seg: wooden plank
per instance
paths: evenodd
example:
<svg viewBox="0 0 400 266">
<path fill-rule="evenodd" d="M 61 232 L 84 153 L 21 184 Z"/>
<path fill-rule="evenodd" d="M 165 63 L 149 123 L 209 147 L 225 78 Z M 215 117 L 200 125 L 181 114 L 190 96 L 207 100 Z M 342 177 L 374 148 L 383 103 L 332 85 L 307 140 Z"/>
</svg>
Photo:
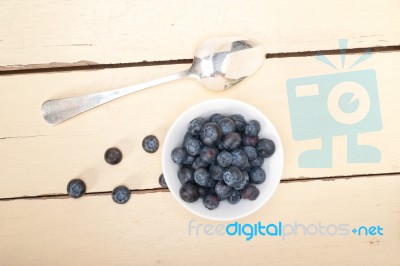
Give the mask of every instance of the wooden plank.
<svg viewBox="0 0 400 266">
<path fill-rule="evenodd" d="M 245 35 L 258 40 L 264 44 L 269 53 L 275 53 L 337 49 L 337 39 L 348 39 L 350 48 L 400 45 L 399 15 L 400 6 L 397 0 L 384 0 L 321 1 L 317 6 L 312 0 L 291 1 L 287 0 L 266 2 L 262 0 L 242 1 L 238 0 L 204 1 L 193 1 L 187 2 L 179 0 L 155 2 L 143 0 L 131 1 L 99 1 L 91 0 L 55 1 L 0 1 L 0 70 L 62 66 L 118 63 L 180 59 L 190 59 L 198 42 L 213 36 L 233 34 Z"/>
<path fill-rule="evenodd" d="M 383 236 L 348 235 L 342 236 L 304 235 L 300 228 L 296 236 L 279 237 L 267 236 L 255 236 L 251 241 L 246 241 L 244 236 L 207 236 L 201 227 L 197 236 L 195 226 L 190 236 L 188 226 L 191 219 L 193 226 L 206 223 L 216 226 L 222 222 L 212 222 L 195 217 L 177 203 L 169 193 L 163 192 L 159 193 L 135 194 L 126 205 L 116 205 L 108 195 L 88 196 L 78 200 L 70 199 L 24 200 L 0 201 L 0 265 L 157 265 L 247 265 L 398 265 L 400 258 L 400 199 L 397 194 L 400 189 L 400 175 L 367 178 L 337 179 L 332 181 L 293 182 L 280 184 L 276 193 L 268 203 L 257 212 L 249 217 L 239 220 L 240 224 L 260 222 L 265 224 L 282 222 L 284 224 L 314 224 L 329 225 L 348 224 L 347 228 L 366 226 L 379 226 L 383 228 Z"/>
<path fill-rule="evenodd" d="M 48 126 L 42 118 L 40 108 L 43 101 L 53 98 L 77 95 L 116 88 L 162 76 L 184 69 L 187 65 L 160 66 L 103 70 L 5 76 L 0 79 L 0 88 L 4 88 L 0 103 L 0 160 L 1 164 L 0 177 L 0 194 L 2 198 L 57 193 L 65 193 L 67 184 L 70 179 L 80 176 L 87 182 L 89 192 L 110 191 L 122 182 L 132 189 L 142 189 L 159 187 L 158 178 L 162 171 L 161 162 L 161 150 L 167 130 L 177 116 L 190 106 L 204 100 L 223 97 L 239 99 L 253 105 L 266 114 L 275 125 L 281 137 L 285 152 L 284 179 L 400 172 L 400 155 L 398 151 L 400 140 L 398 136 L 400 116 L 398 105 L 400 101 L 399 80 L 397 70 L 400 66 L 400 53 L 376 53 L 356 69 L 375 69 L 378 81 L 380 107 L 382 115 L 383 127 L 381 131 L 359 134 L 359 143 L 377 146 L 382 152 L 382 161 L 377 164 L 347 164 L 346 159 L 346 140 L 345 136 L 333 138 L 333 168 L 299 168 L 298 155 L 306 150 L 320 147 L 319 139 L 304 141 L 295 141 L 292 135 L 285 81 L 290 78 L 336 73 L 336 71 L 324 66 L 312 57 L 277 59 L 267 60 L 260 72 L 237 87 L 222 93 L 207 91 L 195 80 L 187 79 L 152 88 L 117 100 L 56 126 Z M 105 149 L 117 145 L 122 151 L 125 157 L 119 165 L 111 166 L 105 163 L 103 157 Z M 140 145 L 144 137 L 150 134 L 156 135 L 162 144 L 160 150 L 154 154 L 146 154 Z M 354 62 L 359 55 L 352 55 L 347 58 L 348 63 Z M 331 61 L 340 63 L 340 56 L 331 56 Z"/>
</svg>

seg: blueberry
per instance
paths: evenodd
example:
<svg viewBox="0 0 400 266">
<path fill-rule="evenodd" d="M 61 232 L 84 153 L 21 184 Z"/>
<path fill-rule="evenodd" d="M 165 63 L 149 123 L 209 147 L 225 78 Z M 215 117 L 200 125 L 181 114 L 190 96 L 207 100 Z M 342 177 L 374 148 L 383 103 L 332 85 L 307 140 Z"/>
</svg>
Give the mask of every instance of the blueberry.
<svg viewBox="0 0 400 266">
<path fill-rule="evenodd" d="M 244 177 L 243 177 L 241 172 L 238 167 L 232 166 L 230 166 L 225 169 L 224 170 L 223 175 L 223 179 L 226 184 L 232 187 L 236 186 L 242 182 L 243 182 Z"/>
<path fill-rule="evenodd" d="M 258 167 L 254 168 L 252 168 L 249 174 L 250 179 L 251 183 L 256 184 L 261 184 L 265 181 L 266 177 L 266 173 L 265 172 L 262 168 Z"/>
<path fill-rule="evenodd" d="M 112 192 L 112 198 L 114 201 L 115 202 L 119 204 L 125 204 L 130 198 L 130 190 L 125 186 L 119 186 L 115 188 L 114 188 Z"/>
<path fill-rule="evenodd" d="M 159 142 L 157 138 L 153 135 L 149 135 L 144 138 L 142 142 L 142 146 L 145 151 L 149 153 L 153 153 L 157 151 L 159 147 Z"/>
<path fill-rule="evenodd" d="M 258 136 L 254 136 L 252 137 L 245 135 L 242 138 L 242 144 L 245 146 L 250 146 L 255 147 L 258 140 Z"/>
<path fill-rule="evenodd" d="M 246 122 L 243 116 L 239 114 L 235 114 L 230 117 L 234 122 L 236 126 L 236 131 L 239 132 L 243 132 L 245 128 L 246 124 Z"/>
<path fill-rule="evenodd" d="M 114 147 L 112 148 L 107 149 L 104 155 L 104 158 L 107 163 L 111 165 L 115 165 L 122 161 L 123 156 L 121 151 L 117 148 Z"/>
<path fill-rule="evenodd" d="M 182 200 L 189 203 L 194 202 L 198 200 L 200 196 L 199 194 L 199 190 L 197 186 L 191 183 L 184 183 L 180 189 L 180 196 Z"/>
<path fill-rule="evenodd" d="M 232 119 L 228 118 L 223 118 L 218 121 L 218 125 L 219 125 L 221 129 L 223 134 L 225 134 L 236 131 L 236 125 L 234 121 Z"/>
<path fill-rule="evenodd" d="M 216 209 L 219 205 L 219 200 L 217 195 L 213 193 L 210 193 L 203 198 L 203 203 L 206 208 L 210 210 Z"/>
<path fill-rule="evenodd" d="M 200 133 L 201 128 L 203 127 L 206 122 L 205 119 L 201 118 L 195 118 L 189 123 L 188 130 L 189 133 L 194 136 L 198 136 Z"/>
<path fill-rule="evenodd" d="M 203 146 L 200 140 L 192 137 L 187 137 L 184 141 L 184 146 L 188 154 L 192 156 L 198 156 L 200 153 Z"/>
<path fill-rule="evenodd" d="M 231 132 L 223 136 L 222 140 L 223 146 L 224 144 L 225 149 L 229 150 L 233 150 L 239 147 L 241 143 L 242 140 L 240 134 L 236 132 Z"/>
<path fill-rule="evenodd" d="M 80 179 L 74 179 L 70 181 L 67 186 L 67 192 L 70 197 L 74 198 L 78 198 L 84 195 L 86 191 L 86 186 L 84 182 Z"/>
<path fill-rule="evenodd" d="M 199 139 L 199 136 L 194 136 L 188 132 L 186 132 L 184 136 L 184 143 L 189 139 Z"/>
<path fill-rule="evenodd" d="M 263 138 L 264 139 L 261 139 L 257 142 L 256 147 L 258 154 L 264 158 L 267 158 L 271 156 L 275 151 L 275 144 L 272 140 Z"/>
<path fill-rule="evenodd" d="M 221 180 L 220 182 L 219 180 L 215 186 L 215 192 L 218 197 L 222 200 L 227 198 L 232 194 L 233 190 L 230 186 L 228 186 L 225 182 Z"/>
<path fill-rule="evenodd" d="M 223 178 L 223 168 L 220 166 L 216 164 L 215 164 L 211 166 L 210 166 L 209 170 L 211 178 L 212 178 L 216 180 L 222 180 Z"/>
<path fill-rule="evenodd" d="M 222 141 L 221 141 L 216 145 L 218 150 L 221 151 L 225 150 L 225 148 Z"/>
<path fill-rule="evenodd" d="M 251 120 L 246 124 L 245 129 L 244 131 L 245 135 L 253 137 L 258 135 L 261 127 L 259 122 L 255 120 Z"/>
<path fill-rule="evenodd" d="M 204 168 L 198 168 L 194 173 L 194 179 L 196 183 L 202 186 L 206 186 L 209 181 L 210 177 L 210 173 Z"/>
<path fill-rule="evenodd" d="M 244 146 L 243 149 L 247 156 L 250 161 L 251 161 L 257 158 L 258 155 L 257 152 L 256 148 L 251 146 Z"/>
<path fill-rule="evenodd" d="M 245 166 L 242 170 L 242 171 L 249 172 L 250 171 L 252 166 L 251 165 L 249 160 L 248 159 Z"/>
<path fill-rule="evenodd" d="M 216 160 L 218 153 L 218 149 L 214 147 L 210 147 L 206 146 L 201 150 L 200 155 L 201 160 L 209 164 L 211 164 Z"/>
<path fill-rule="evenodd" d="M 196 158 L 196 157 L 188 155 L 186 159 L 187 160 L 185 160 L 181 163 L 184 165 L 188 165 L 188 166 L 192 165 Z"/>
<path fill-rule="evenodd" d="M 227 198 L 228 202 L 232 204 L 235 204 L 239 202 L 241 198 L 241 191 L 235 190 L 233 190 L 231 195 Z"/>
<path fill-rule="evenodd" d="M 219 113 L 215 113 L 217 114 L 213 114 L 210 118 L 211 122 L 218 123 L 218 121 L 222 119 L 223 118 L 225 117 Z"/>
<path fill-rule="evenodd" d="M 248 160 L 248 158 L 246 154 L 243 150 L 237 149 L 231 153 L 232 155 L 232 161 L 231 165 L 238 167 L 240 170 L 244 170 L 245 166 L 246 167 Z"/>
<path fill-rule="evenodd" d="M 200 198 L 201 197 L 205 197 L 209 192 L 209 188 L 201 186 L 198 186 L 198 190 Z"/>
<path fill-rule="evenodd" d="M 200 135 L 201 140 L 204 145 L 209 146 L 215 146 L 219 141 L 221 139 L 222 133 L 221 129 L 217 123 L 209 122 L 211 123 L 206 123 L 201 130 Z"/>
<path fill-rule="evenodd" d="M 209 190 L 208 189 L 208 194 L 215 194 L 215 187 L 208 188 Z"/>
<path fill-rule="evenodd" d="M 260 167 L 262 166 L 264 162 L 264 158 L 260 156 L 257 157 L 257 158 L 251 161 L 250 162 L 251 167 Z"/>
<path fill-rule="evenodd" d="M 246 187 L 249 183 L 249 176 L 247 172 L 245 171 L 243 171 L 241 172 L 243 177 L 242 181 L 234 185 L 233 188 L 237 190 L 240 190 Z"/>
<path fill-rule="evenodd" d="M 183 148 L 179 147 L 172 150 L 171 155 L 172 160 L 176 163 L 181 164 L 186 160 L 188 155 L 186 151 Z"/>
<path fill-rule="evenodd" d="M 205 187 L 210 188 L 214 188 L 217 182 L 215 179 L 211 178 L 209 178 L 209 180 L 205 186 Z"/>
<path fill-rule="evenodd" d="M 166 182 L 163 174 L 162 173 L 159 177 L 159 182 L 160 186 L 164 188 L 168 188 L 168 186 Z"/>
<path fill-rule="evenodd" d="M 194 172 L 193 170 L 186 167 L 181 167 L 178 171 L 178 177 L 181 183 L 182 184 L 190 182 L 194 183 Z"/>
<path fill-rule="evenodd" d="M 241 191 L 241 198 L 246 199 L 253 200 L 257 199 L 260 193 L 260 192 L 257 187 L 253 186 L 254 185 L 249 185 Z"/>
<path fill-rule="evenodd" d="M 193 163 L 191 167 L 195 170 L 199 169 L 200 168 L 204 168 L 208 167 L 208 164 L 206 162 L 202 161 L 200 157 L 197 157 Z"/>
<path fill-rule="evenodd" d="M 224 168 L 230 166 L 232 162 L 232 154 L 226 151 L 223 151 L 219 153 L 217 157 L 217 161 L 220 166 Z"/>
</svg>

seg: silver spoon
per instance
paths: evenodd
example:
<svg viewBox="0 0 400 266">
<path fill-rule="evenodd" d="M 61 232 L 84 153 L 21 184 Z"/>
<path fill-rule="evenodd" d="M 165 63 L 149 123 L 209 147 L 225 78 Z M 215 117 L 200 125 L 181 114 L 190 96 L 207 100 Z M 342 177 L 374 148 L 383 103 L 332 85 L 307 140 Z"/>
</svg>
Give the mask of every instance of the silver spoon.
<svg viewBox="0 0 400 266">
<path fill-rule="evenodd" d="M 42 108 L 43 118 L 50 124 L 58 124 L 75 116 L 96 107 L 113 100 L 132 93 L 167 82 L 187 77 L 192 77 L 197 79 L 202 82 L 204 86 L 211 90 L 220 91 L 228 89 L 235 85 L 258 70 L 264 61 L 265 52 L 261 45 L 253 41 L 240 37 L 219 37 L 210 39 L 200 45 L 195 53 L 192 65 L 189 69 L 166 77 L 135 85 L 114 90 L 87 95 L 60 99 L 49 100 L 43 103 Z"/>
</svg>

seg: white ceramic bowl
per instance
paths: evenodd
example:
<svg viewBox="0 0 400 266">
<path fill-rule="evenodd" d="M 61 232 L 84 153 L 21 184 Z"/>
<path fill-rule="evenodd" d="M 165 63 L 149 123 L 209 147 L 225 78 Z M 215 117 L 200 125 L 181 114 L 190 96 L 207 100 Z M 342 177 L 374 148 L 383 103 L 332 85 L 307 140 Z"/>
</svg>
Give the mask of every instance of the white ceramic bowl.
<svg viewBox="0 0 400 266">
<path fill-rule="evenodd" d="M 237 100 L 227 99 L 215 99 L 202 102 L 190 108 L 178 117 L 168 131 L 163 147 L 162 157 L 163 173 L 167 184 L 173 196 L 180 204 L 193 213 L 207 219 L 223 221 L 238 219 L 249 215 L 253 213 L 263 206 L 270 198 L 279 184 L 283 168 L 283 150 L 280 138 L 275 128 L 268 118 L 260 111 L 254 107 L 246 103 Z M 274 141 L 276 148 L 275 153 L 269 158 L 265 159 L 263 166 L 267 176 L 266 180 L 263 184 L 257 185 L 260 191 L 259 197 L 255 201 L 245 200 L 240 200 L 239 203 L 233 205 L 226 201 L 221 201 L 219 207 L 213 210 L 209 210 L 204 207 L 201 198 L 197 201 L 193 203 L 188 203 L 182 200 L 179 195 L 181 184 L 177 176 L 179 166 L 172 161 L 171 156 L 171 152 L 174 148 L 182 146 L 184 136 L 187 131 L 187 127 L 191 120 L 197 117 L 209 118 L 213 113 L 219 113 L 226 115 L 241 114 L 248 121 L 253 119 L 259 121 L 261 125 L 260 138 L 267 138 Z"/>
</svg>

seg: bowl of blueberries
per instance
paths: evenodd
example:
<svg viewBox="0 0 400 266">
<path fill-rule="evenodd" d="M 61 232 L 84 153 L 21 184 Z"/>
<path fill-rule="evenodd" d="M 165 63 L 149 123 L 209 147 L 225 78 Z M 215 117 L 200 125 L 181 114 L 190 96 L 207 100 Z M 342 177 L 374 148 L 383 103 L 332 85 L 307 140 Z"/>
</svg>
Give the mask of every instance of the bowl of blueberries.
<svg viewBox="0 0 400 266">
<path fill-rule="evenodd" d="M 180 204 L 193 213 L 207 219 L 222 221 L 240 219 L 253 213 L 263 206 L 271 197 L 280 182 L 283 169 L 283 150 L 280 138 L 276 129 L 267 117 L 260 111 L 251 105 L 238 100 L 228 99 L 214 99 L 202 102 L 188 109 L 176 119 L 170 128 L 165 138 L 162 155 L 163 172 L 166 183 L 173 196 Z"/>
</svg>

